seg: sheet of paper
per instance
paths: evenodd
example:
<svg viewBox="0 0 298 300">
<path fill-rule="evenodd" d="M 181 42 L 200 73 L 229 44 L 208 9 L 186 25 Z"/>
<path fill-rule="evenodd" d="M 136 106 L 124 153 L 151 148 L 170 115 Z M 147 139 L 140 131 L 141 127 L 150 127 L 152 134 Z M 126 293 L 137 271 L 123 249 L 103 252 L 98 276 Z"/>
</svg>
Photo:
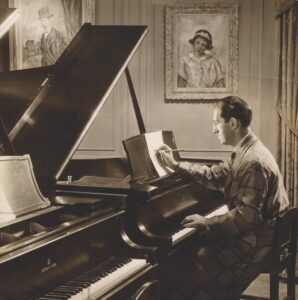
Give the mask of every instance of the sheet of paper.
<svg viewBox="0 0 298 300">
<path fill-rule="evenodd" d="M 157 132 L 147 133 L 146 132 L 145 137 L 149 154 L 149 155 L 154 166 L 159 176 L 163 176 L 170 173 L 174 171 L 164 166 L 157 156 L 157 151 L 164 143 L 162 133 L 162 131 L 155 131 Z"/>
<path fill-rule="evenodd" d="M 225 214 L 227 211 L 228 213 L 228 209 L 227 205 L 222 205 L 224 206 L 221 206 L 210 213 L 204 216 L 207 218 L 210 218 L 214 216 L 217 216 Z"/>
</svg>

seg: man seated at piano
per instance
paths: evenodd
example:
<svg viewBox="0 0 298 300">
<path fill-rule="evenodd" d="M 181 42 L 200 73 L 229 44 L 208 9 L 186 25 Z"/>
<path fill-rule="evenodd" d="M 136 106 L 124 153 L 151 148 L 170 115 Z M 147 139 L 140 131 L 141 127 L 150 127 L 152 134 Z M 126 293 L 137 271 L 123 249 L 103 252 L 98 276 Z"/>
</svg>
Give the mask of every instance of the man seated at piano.
<svg viewBox="0 0 298 300">
<path fill-rule="evenodd" d="M 159 151 L 161 159 L 165 165 L 207 187 L 207 188 L 224 190 L 224 200 L 229 210 L 222 215 L 208 218 L 198 214 L 187 216 L 182 223 L 184 227 L 193 227 L 206 232 L 208 242 L 197 250 L 197 271 L 196 282 L 199 288 L 193 299 L 239 299 L 241 294 L 263 269 L 269 257 L 274 231 L 275 217 L 287 208 L 289 203 L 279 169 L 271 153 L 251 131 L 250 127 L 252 112 L 247 103 L 239 97 L 229 96 L 219 101 L 214 107 L 213 122 L 213 133 L 217 135 L 221 144 L 229 145 L 234 148 L 231 159 L 210 167 L 185 161 L 179 162 L 174 159 L 170 148 L 165 144 Z"/>
</svg>

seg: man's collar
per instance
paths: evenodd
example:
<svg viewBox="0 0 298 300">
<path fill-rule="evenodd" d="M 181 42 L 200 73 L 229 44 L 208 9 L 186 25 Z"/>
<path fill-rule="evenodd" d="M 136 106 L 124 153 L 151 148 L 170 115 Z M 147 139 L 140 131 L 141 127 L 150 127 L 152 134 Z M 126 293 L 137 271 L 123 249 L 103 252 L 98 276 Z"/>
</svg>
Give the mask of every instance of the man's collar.
<svg viewBox="0 0 298 300">
<path fill-rule="evenodd" d="M 235 152 L 239 152 L 241 148 L 246 142 L 247 138 L 252 135 L 251 131 L 250 131 L 242 138 L 241 139 L 234 148 L 233 152 L 234 151 Z"/>
</svg>

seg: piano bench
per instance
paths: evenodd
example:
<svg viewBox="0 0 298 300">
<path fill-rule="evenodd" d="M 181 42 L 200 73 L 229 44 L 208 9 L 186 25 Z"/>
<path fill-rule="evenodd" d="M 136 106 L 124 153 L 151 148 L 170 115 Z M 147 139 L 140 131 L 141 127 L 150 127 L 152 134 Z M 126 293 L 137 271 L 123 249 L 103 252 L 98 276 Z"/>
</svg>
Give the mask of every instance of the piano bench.
<svg viewBox="0 0 298 300">
<path fill-rule="evenodd" d="M 160 300 L 160 290 L 158 281 L 154 280 L 144 283 L 138 290 L 137 290 L 131 298 L 130 300 Z"/>
<path fill-rule="evenodd" d="M 269 274 L 270 296 L 268 298 L 249 295 L 245 292 L 241 295 L 241 299 L 262 299 L 279 300 L 279 277 L 282 271 L 286 270 L 287 274 L 287 278 L 286 283 L 287 287 L 286 292 L 287 296 L 286 299 L 291 300 L 295 300 L 295 276 L 296 262 L 297 242 L 298 220 L 298 208 L 290 208 L 279 216 L 277 217 L 273 247 L 271 260 L 270 261 L 270 265 L 262 272 Z"/>
</svg>

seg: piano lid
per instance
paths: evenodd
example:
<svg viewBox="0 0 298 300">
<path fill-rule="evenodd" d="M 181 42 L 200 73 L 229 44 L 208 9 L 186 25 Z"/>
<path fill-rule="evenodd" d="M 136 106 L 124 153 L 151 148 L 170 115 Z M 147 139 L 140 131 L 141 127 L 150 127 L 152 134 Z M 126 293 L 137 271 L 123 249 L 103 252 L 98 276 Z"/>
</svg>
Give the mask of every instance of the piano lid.
<svg viewBox="0 0 298 300">
<path fill-rule="evenodd" d="M 0 39 L 5 35 L 10 28 L 19 17 L 20 16 L 17 8 L 7 8 L 5 4 L 4 3 L 0 3 Z"/>
<path fill-rule="evenodd" d="M 133 55 L 147 32 L 147 26 L 94 26 L 90 24 L 84 24 L 81 29 L 63 53 L 52 69 L 49 75 L 40 86 L 40 90 L 32 103 L 8 135 L 17 155 L 30 154 L 36 177 L 43 181 L 56 181 L 59 177 L 85 135 L 88 129 L 105 102 L 115 84 L 124 71 Z"/>
<path fill-rule="evenodd" d="M 1 72 L 0 75 L 0 115 L 3 121 L 8 132 L 13 128 L 21 117 L 31 104 L 40 90 L 40 86 L 44 81 L 46 77 L 50 74 L 53 67 L 48 65 L 47 67 L 33 68 L 29 69 Z"/>
</svg>

